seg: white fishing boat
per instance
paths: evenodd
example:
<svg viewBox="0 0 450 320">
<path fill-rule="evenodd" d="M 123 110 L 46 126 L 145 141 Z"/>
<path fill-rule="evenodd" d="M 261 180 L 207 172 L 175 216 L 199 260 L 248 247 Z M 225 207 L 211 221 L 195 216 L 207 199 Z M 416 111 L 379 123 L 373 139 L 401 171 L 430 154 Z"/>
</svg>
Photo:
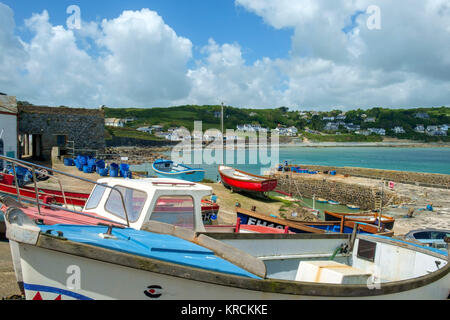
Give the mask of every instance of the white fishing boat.
<svg viewBox="0 0 450 320">
<path fill-rule="evenodd" d="M 450 269 L 446 252 L 380 236 L 357 235 L 353 238 L 347 235 L 303 235 L 235 234 L 220 233 L 213 236 L 195 232 L 189 229 L 153 221 L 146 224 L 145 231 L 109 226 L 73 226 L 67 225 L 37 226 L 18 208 L 10 208 L 6 216 L 7 235 L 12 247 L 17 247 L 26 299 L 170 299 L 209 300 L 324 299 L 446 299 L 450 292 Z"/>
</svg>

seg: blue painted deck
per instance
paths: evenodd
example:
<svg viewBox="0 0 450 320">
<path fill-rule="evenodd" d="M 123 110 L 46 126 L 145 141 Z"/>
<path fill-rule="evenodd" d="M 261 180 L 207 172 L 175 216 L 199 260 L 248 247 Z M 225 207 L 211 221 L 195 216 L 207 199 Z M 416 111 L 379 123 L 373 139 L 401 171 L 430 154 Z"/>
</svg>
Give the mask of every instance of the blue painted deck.
<svg viewBox="0 0 450 320">
<path fill-rule="evenodd" d="M 108 249 L 177 264 L 207 270 L 223 273 L 258 279 L 258 277 L 219 257 L 215 256 L 213 251 L 190 242 L 173 236 L 153 233 L 128 228 L 124 229 L 114 228 L 111 233 L 119 239 L 103 239 L 98 235 L 107 231 L 107 227 L 101 226 L 90 226 L 60 225 L 46 226 L 40 226 L 42 233 L 52 229 L 52 235 L 57 235 L 57 231 L 63 232 L 63 237 L 75 242 L 83 243 Z"/>
</svg>

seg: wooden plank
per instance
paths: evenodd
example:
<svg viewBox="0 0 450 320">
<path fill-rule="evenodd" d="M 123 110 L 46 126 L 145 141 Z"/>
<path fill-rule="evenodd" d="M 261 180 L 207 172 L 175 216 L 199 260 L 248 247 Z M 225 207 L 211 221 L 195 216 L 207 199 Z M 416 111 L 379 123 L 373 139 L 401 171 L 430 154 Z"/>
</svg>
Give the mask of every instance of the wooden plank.
<svg viewBox="0 0 450 320">
<path fill-rule="evenodd" d="M 248 210 L 240 208 L 236 208 L 236 212 L 239 213 L 247 215 L 251 217 L 263 220 L 281 225 L 288 226 L 288 227 L 312 233 L 326 233 L 324 232 L 326 231 L 315 228 L 307 226 L 303 224 L 297 223 L 292 222 L 284 219 L 271 217 L 263 214 Z"/>
</svg>

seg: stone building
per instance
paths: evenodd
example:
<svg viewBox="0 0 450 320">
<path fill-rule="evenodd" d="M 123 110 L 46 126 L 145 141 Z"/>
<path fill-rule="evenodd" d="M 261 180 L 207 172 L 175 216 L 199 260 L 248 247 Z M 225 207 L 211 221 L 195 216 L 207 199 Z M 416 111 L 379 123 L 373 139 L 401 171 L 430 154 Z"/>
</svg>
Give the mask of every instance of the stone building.
<svg viewBox="0 0 450 320">
<path fill-rule="evenodd" d="M 105 122 L 103 109 L 90 109 L 59 107 L 50 107 L 25 105 L 18 107 L 18 114 L 20 149 L 20 156 L 30 156 L 35 159 L 50 160 L 53 147 L 60 147 L 62 156 L 68 152 L 82 153 L 88 151 L 102 150 L 105 146 L 104 127 Z"/>
<path fill-rule="evenodd" d="M 17 135 L 17 107 L 16 98 L 12 96 L 7 96 L 6 94 L 0 93 L 0 155 L 7 156 L 13 158 L 17 157 L 18 142 Z M 0 170 L 2 170 L 4 165 L 3 161 L 0 161 Z"/>
</svg>

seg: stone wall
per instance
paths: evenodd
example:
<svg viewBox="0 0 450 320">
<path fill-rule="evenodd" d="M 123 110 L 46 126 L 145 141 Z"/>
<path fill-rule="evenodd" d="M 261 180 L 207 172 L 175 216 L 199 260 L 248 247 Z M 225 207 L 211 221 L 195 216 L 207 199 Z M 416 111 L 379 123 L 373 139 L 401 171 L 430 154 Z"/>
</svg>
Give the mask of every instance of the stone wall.
<svg viewBox="0 0 450 320">
<path fill-rule="evenodd" d="M 324 171 L 331 171 L 335 170 L 338 174 L 378 179 L 382 179 L 399 183 L 419 184 L 425 186 L 439 186 L 447 188 L 450 188 L 450 175 L 414 172 L 398 171 L 392 170 L 370 169 L 366 168 L 350 167 L 319 166 L 315 165 L 299 165 L 300 167 L 323 172 Z"/>
<path fill-rule="evenodd" d="M 61 107 L 20 106 L 19 109 L 19 134 L 38 135 L 42 135 L 42 153 L 45 159 L 49 159 L 51 155 L 51 148 L 58 145 L 57 140 L 57 135 L 67 135 L 67 141 L 74 141 L 75 149 L 85 149 L 100 150 L 105 147 L 104 130 L 104 114 L 103 110 L 93 109 L 84 109 Z"/>
<path fill-rule="evenodd" d="M 375 188 L 358 184 L 354 184 L 324 179 L 319 179 L 316 177 L 310 177 L 306 175 L 296 176 L 290 178 L 280 178 L 279 176 L 277 189 L 292 194 L 297 197 L 301 196 L 308 198 L 320 198 L 337 201 L 344 205 L 349 204 L 357 205 L 363 210 L 371 210 L 375 209 L 375 196 L 376 192 L 380 192 L 381 188 Z M 410 199 L 398 196 L 395 192 L 384 189 L 383 204 L 398 204 L 410 202 Z"/>
</svg>

